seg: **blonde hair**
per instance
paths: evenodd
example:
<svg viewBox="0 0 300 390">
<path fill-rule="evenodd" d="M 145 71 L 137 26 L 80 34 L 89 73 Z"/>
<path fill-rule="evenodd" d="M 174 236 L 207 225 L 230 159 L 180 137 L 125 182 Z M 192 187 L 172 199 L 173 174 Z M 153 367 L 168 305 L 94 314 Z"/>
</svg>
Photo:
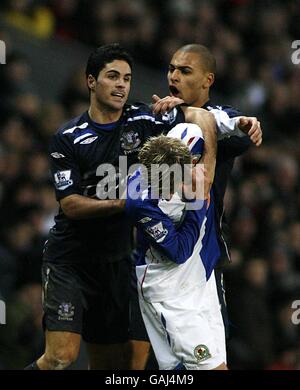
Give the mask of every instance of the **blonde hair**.
<svg viewBox="0 0 300 390">
<path fill-rule="evenodd" d="M 163 168 L 160 172 L 159 180 L 156 184 L 161 192 L 163 189 L 163 179 L 168 175 L 170 175 L 170 191 L 174 192 L 176 187 L 174 178 L 175 174 L 171 167 L 175 164 L 180 165 L 181 171 L 181 178 L 183 178 L 184 165 L 191 164 L 191 155 L 189 149 L 182 141 L 178 139 L 162 135 L 150 138 L 144 145 L 140 151 L 138 157 L 140 162 L 146 167 L 148 175 L 148 181 L 150 185 L 151 172 L 153 167 L 162 166 Z"/>
</svg>

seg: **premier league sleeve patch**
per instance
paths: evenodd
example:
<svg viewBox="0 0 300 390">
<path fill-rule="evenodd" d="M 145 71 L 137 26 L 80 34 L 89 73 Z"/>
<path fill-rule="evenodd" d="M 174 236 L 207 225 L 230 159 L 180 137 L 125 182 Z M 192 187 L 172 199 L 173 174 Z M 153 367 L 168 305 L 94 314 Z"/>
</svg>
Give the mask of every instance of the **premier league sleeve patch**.
<svg viewBox="0 0 300 390">
<path fill-rule="evenodd" d="M 150 226 L 146 228 L 146 232 L 158 243 L 159 243 L 163 242 L 168 233 L 168 230 L 165 228 L 164 227 L 162 222 L 160 222 L 152 226 Z"/>
<path fill-rule="evenodd" d="M 71 170 L 68 170 L 64 171 L 57 171 L 54 175 L 55 186 L 57 190 L 64 190 L 73 184 L 73 180 L 71 179 L 70 178 L 71 174 Z"/>
</svg>

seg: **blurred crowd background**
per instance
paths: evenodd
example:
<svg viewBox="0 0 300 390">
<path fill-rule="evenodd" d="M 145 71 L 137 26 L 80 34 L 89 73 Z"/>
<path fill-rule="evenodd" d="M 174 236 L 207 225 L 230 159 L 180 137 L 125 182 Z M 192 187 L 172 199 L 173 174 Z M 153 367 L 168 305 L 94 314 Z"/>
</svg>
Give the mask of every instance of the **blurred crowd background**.
<svg viewBox="0 0 300 390">
<path fill-rule="evenodd" d="M 227 299 L 232 333 L 228 344 L 230 369 L 300 369 L 300 325 L 292 323 L 292 302 L 300 299 L 300 194 L 299 190 L 300 136 L 300 66 L 292 63 L 292 42 L 300 38 L 300 2 L 296 0 L 279 1 L 223 0 L 39 0 L 2 0 L 0 7 L 0 39 L 6 43 L 6 64 L 0 66 L 0 297 L 7 305 L 7 326 L 0 325 L 0 368 L 21 368 L 37 358 L 43 351 L 43 342 L 40 273 L 42 246 L 57 210 L 57 206 L 49 175 L 47 149 L 49 138 L 60 125 L 87 108 L 88 97 L 83 70 L 87 57 L 83 56 L 68 76 L 62 79 L 59 68 L 55 70 L 58 79 L 48 77 L 49 68 L 42 69 L 45 81 L 42 90 L 35 77 L 36 61 L 15 46 L 14 31 L 26 37 L 26 41 L 42 47 L 53 44 L 86 48 L 87 54 L 92 47 L 111 42 L 119 42 L 129 49 L 136 61 L 138 77 L 133 79 L 137 98 L 148 102 L 160 86 L 153 84 L 146 97 L 143 82 L 149 78 L 148 71 L 164 84 L 169 60 L 176 49 L 186 43 L 197 42 L 208 46 L 216 56 L 218 68 L 212 94 L 214 102 L 230 104 L 242 110 L 245 114 L 259 116 L 264 132 L 264 145 L 259 148 L 251 148 L 247 154 L 236 161 L 226 196 L 226 212 L 228 218 L 232 263 L 226 267 Z M 57 84 L 61 86 L 55 93 L 47 94 L 47 88 Z M 64 64 L 65 58 L 61 54 L 56 63 Z"/>
</svg>

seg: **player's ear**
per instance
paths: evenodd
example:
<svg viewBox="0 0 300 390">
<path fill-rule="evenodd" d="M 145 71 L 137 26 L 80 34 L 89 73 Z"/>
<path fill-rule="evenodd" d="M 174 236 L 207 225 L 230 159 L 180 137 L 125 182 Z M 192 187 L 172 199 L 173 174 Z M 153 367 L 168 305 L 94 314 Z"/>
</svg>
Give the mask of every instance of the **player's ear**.
<svg viewBox="0 0 300 390">
<path fill-rule="evenodd" d="M 96 82 L 95 77 L 90 74 L 89 73 L 87 80 L 87 84 L 89 89 L 94 91 L 95 90 Z"/>
<path fill-rule="evenodd" d="M 209 71 L 206 75 L 206 79 L 205 86 L 206 88 L 210 88 L 211 86 L 214 82 L 215 78 L 214 73 L 210 72 Z"/>
</svg>

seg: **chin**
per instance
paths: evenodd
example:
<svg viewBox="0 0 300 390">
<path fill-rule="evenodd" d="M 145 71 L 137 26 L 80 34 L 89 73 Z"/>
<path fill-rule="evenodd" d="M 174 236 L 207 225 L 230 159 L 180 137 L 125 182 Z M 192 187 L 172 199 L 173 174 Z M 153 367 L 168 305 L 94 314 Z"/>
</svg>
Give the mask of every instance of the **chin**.
<svg viewBox="0 0 300 390">
<path fill-rule="evenodd" d="M 117 104 L 115 103 L 110 105 L 111 110 L 114 111 L 118 111 L 122 110 L 125 104 L 125 102 L 121 102 L 123 103 L 117 103 Z"/>
</svg>

